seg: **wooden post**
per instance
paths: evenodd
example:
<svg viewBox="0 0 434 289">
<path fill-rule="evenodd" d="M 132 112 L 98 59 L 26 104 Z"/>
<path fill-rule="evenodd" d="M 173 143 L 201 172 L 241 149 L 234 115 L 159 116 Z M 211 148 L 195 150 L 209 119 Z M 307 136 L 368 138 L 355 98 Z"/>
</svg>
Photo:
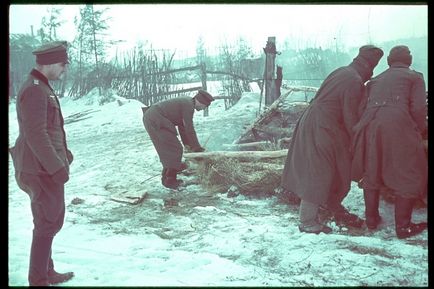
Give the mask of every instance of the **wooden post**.
<svg viewBox="0 0 434 289">
<path fill-rule="evenodd" d="M 275 58 L 277 53 L 276 48 L 276 41 L 275 37 L 269 37 L 264 51 L 266 55 L 266 60 L 264 76 L 265 84 L 265 104 L 266 106 L 270 105 L 274 102 L 275 98 L 274 76 L 275 70 Z"/>
<path fill-rule="evenodd" d="M 282 66 L 277 65 L 276 73 L 275 88 L 275 97 L 274 101 L 281 96 L 281 88 L 283 77 L 283 70 Z"/>
<path fill-rule="evenodd" d="M 202 89 L 206 91 L 207 91 L 207 80 L 206 69 L 206 65 L 203 61 L 200 66 L 201 74 Z M 209 111 L 207 106 L 204 110 L 204 115 L 205 117 L 209 115 Z"/>
</svg>

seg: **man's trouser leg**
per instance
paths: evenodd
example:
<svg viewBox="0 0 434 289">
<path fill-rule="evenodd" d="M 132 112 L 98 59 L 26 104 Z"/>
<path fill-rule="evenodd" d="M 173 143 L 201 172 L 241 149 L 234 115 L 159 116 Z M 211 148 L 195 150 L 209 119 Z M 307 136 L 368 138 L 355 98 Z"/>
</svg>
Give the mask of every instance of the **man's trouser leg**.
<svg viewBox="0 0 434 289">
<path fill-rule="evenodd" d="M 30 254 L 29 274 L 28 275 L 29 286 L 45 286 L 49 285 L 47 271 L 48 273 L 48 265 L 49 259 L 53 238 L 53 237 L 42 236 L 38 236 L 33 233 L 33 236 Z"/>
<path fill-rule="evenodd" d="M 300 220 L 301 224 L 304 225 L 310 226 L 316 224 L 317 222 L 318 213 L 319 205 L 309 202 L 305 200 L 301 200 L 299 212 Z"/>
<path fill-rule="evenodd" d="M 318 220 L 318 215 L 319 205 L 305 200 L 301 200 L 299 213 L 300 221 L 299 230 L 302 232 L 319 234 L 320 232 L 329 233 L 333 230 L 329 227 L 319 223 Z"/>
<path fill-rule="evenodd" d="M 53 181 L 50 176 L 40 176 L 21 173 L 18 179 L 20 183 L 20 188 L 24 189 L 31 199 L 31 207 L 34 226 L 30 257 L 29 271 L 28 278 L 30 286 L 41 286 L 49 284 L 48 277 L 48 270 L 49 260 L 51 256 L 51 249 L 54 236 L 59 232 L 63 225 L 65 213 L 64 192 L 64 186 Z"/>
<path fill-rule="evenodd" d="M 367 189 L 363 189 L 365 206 L 365 222 L 368 229 L 372 230 L 376 229 L 378 225 L 381 221 L 381 217 L 379 213 L 379 201 L 380 195 L 379 190 Z"/>
</svg>

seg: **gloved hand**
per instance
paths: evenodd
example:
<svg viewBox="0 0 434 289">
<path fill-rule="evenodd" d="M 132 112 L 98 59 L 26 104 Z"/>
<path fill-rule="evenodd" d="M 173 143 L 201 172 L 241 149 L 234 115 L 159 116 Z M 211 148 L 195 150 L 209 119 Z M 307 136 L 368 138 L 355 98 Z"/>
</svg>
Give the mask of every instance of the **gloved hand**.
<svg viewBox="0 0 434 289">
<path fill-rule="evenodd" d="M 184 145 L 184 152 L 187 153 L 191 153 L 193 151 L 191 147 L 188 145 Z"/>
<path fill-rule="evenodd" d="M 195 148 L 191 151 L 196 152 L 204 152 L 205 150 L 206 149 L 200 146 Z"/>
<path fill-rule="evenodd" d="M 67 157 L 69 164 L 72 164 L 74 157 L 71 151 L 69 150 L 67 150 Z"/>
<path fill-rule="evenodd" d="M 52 180 L 57 183 L 62 185 L 66 183 L 69 179 L 69 177 L 68 173 L 64 167 L 61 168 L 61 169 L 55 172 L 52 176 Z"/>
</svg>

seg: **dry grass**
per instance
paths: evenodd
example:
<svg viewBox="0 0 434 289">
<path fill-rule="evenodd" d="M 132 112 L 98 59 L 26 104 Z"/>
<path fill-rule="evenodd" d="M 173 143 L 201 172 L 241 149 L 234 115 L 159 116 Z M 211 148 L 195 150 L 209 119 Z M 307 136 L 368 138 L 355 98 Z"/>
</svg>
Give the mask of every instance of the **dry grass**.
<svg viewBox="0 0 434 289">
<path fill-rule="evenodd" d="M 217 162 L 209 163 L 200 163 L 197 168 L 197 173 L 200 177 L 201 183 L 207 190 L 213 192 L 222 191 L 226 191 L 235 184 L 242 194 L 254 194 L 272 192 L 280 185 L 280 181 L 283 168 L 283 165 L 278 163 L 254 162 L 242 162 L 235 160 L 226 158 Z"/>
</svg>

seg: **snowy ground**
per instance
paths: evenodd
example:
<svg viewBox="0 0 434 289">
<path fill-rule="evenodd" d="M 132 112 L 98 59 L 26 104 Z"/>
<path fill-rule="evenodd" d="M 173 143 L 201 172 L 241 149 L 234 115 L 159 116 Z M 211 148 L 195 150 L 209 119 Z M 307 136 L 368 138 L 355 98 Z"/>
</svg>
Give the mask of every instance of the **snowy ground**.
<svg viewBox="0 0 434 289">
<path fill-rule="evenodd" d="M 76 276 L 63 286 L 428 286 L 428 232 L 407 240 L 398 240 L 394 234 L 393 206 L 382 201 L 380 212 L 385 220 L 380 230 L 372 233 L 367 231 L 359 236 L 351 236 L 334 225 L 333 235 L 312 235 L 298 232 L 298 208 L 280 203 L 275 197 L 253 198 L 241 195 L 231 199 L 225 192 L 211 194 L 194 184 L 175 194 L 160 184 L 161 165 L 142 123 L 141 102 L 121 99 L 101 106 L 88 100 L 97 97 L 91 94 L 76 102 L 66 98 L 60 100 L 65 119 L 78 112 L 89 112 L 82 120 L 65 124 L 69 147 L 74 155 L 70 179 L 65 188 L 67 209 L 64 227 L 56 237 L 53 246 L 53 257 L 58 271 L 74 271 Z M 244 127 L 257 117 L 259 93 L 244 94 L 238 105 L 225 112 L 223 100 L 217 100 L 211 105 L 208 118 L 200 112 L 195 114 L 195 124 L 199 140 L 209 151 L 224 150 L 242 132 Z M 9 160 L 9 286 L 26 286 L 30 244 L 33 225 L 28 196 L 16 186 L 11 160 Z M 110 201 L 111 195 L 125 191 L 148 192 L 148 197 L 138 206 Z M 343 204 L 363 218 L 363 201 L 361 189 L 354 185 Z M 13 144 L 17 135 L 15 103 L 9 105 L 9 143 Z M 427 220 L 427 209 L 416 209 L 413 214 L 413 221 Z M 179 206 L 165 207 L 162 202 L 169 197 L 180 199 Z M 83 199 L 78 205 L 72 200 Z"/>
</svg>

